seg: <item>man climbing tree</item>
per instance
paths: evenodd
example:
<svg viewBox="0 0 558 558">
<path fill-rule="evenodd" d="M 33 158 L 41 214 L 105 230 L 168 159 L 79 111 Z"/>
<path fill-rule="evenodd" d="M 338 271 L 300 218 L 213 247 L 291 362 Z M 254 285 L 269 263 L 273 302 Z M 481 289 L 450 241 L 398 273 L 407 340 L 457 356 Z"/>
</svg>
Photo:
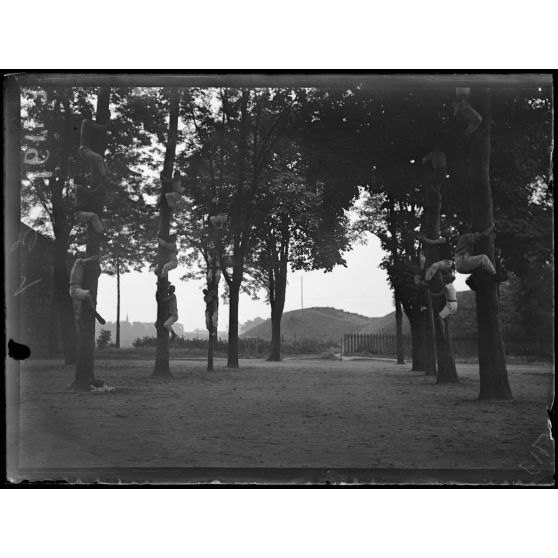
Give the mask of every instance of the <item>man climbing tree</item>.
<svg viewBox="0 0 558 558">
<path fill-rule="evenodd" d="M 490 273 L 478 273 L 475 278 L 479 353 L 480 399 L 513 399 L 508 379 L 498 302 L 497 283 Z M 491 134 L 491 97 L 489 88 L 479 88 L 474 90 L 471 97 L 483 120 L 471 137 L 471 201 L 473 230 L 478 232 L 490 230 L 494 222 L 492 196 L 490 180 Z M 490 261 L 494 270 L 494 235 L 488 234 L 477 240 L 475 245 L 477 253 L 485 255 Z"/>
<path fill-rule="evenodd" d="M 426 281 L 430 281 L 435 275 L 437 271 L 448 272 L 454 267 L 454 258 L 451 235 L 451 229 L 448 227 L 444 227 L 439 238 L 435 239 L 431 239 L 425 236 L 421 236 L 422 242 L 426 244 L 437 245 L 439 246 L 439 260 L 435 262 L 426 270 L 425 279 Z"/>
<path fill-rule="evenodd" d="M 156 297 L 158 304 L 166 304 L 168 308 L 168 316 L 162 326 L 170 332 L 173 342 L 177 336 L 172 327 L 172 326 L 178 319 L 177 301 L 175 293 L 175 285 L 169 284 L 167 296 L 166 294 L 161 300 L 159 291 L 156 292 Z M 160 324 L 156 322 L 154 327 L 159 328 Z"/>
<path fill-rule="evenodd" d="M 98 138 L 103 138 L 110 126 L 108 122 L 100 125 L 98 115 L 97 122 L 92 122 L 92 112 L 88 109 L 83 110 L 83 118 L 81 126 L 79 154 L 82 159 L 95 168 L 98 174 L 101 178 L 101 184 L 105 184 L 107 180 L 107 173 L 103 154 L 97 151 L 95 146 L 100 145 Z"/>
<path fill-rule="evenodd" d="M 77 327 L 79 332 L 79 320 L 81 315 L 83 303 L 88 311 L 93 313 L 98 322 L 102 324 L 107 323 L 96 311 L 95 305 L 89 291 L 82 288 L 84 272 L 87 264 L 95 263 L 99 261 L 99 256 L 95 255 L 88 258 L 82 258 L 78 252 L 71 271 L 69 283 L 69 293 L 74 305 L 74 315 Z"/>
<path fill-rule="evenodd" d="M 78 390 L 85 390 L 98 389 L 104 386 L 104 381 L 95 379 L 94 372 L 95 326 L 95 314 L 91 312 L 81 312 L 79 320 L 79 331 L 75 377 L 72 387 Z M 86 258 L 93 258 L 97 257 L 97 261 L 84 267 L 82 289 L 89 292 L 93 307 L 95 307 L 97 298 L 98 279 L 100 272 L 100 267 L 98 261 L 101 238 L 94 228 L 93 223 L 89 221 L 87 227 Z M 108 124 L 110 113 L 109 109 L 110 93 L 110 87 L 100 87 L 97 100 L 97 110 L 96 119 L 98 124 Z M 88 136 L 89 147 L 103 159 L 106 146 L 106 133 L 100 133 L 96 136 Z M 105 178 L 96 162 L 91 161 L 91 171 L 90 190 L 95 190 L 103 185 Z M 99 195 L 94 196 L 91 200 L 90 210 L 102 219 L 104 200 L 103 191 L 99 190 Z"/>
<path fill-rule="evenodd" d="M 472 290 L 476 290 L 476 286 L 475 275 L 484 272 L 495 278 L 496 274 L 495 268 L 489 257 L 485 254 L 472 255 L 475 249 L 475 245 L 481 240 L 490 236 L 493 232 L 494 226 L 492 225 L 485 230 L 480 232 L 473 233 L 472 228 L 470 223 L 466 223 L 460 229 L 460 235 L 457 242 L 455 257 L 456 270 L 460 273 L 465 274 L 472 273 L 466 282 Z"/>
<path fill-rule="evenodd" d="M 208 252 L 207 261 L 208 270 L 207 273 L 207 288 L 203 290 L 204 300 L 206 306 L 205 315 L 206 327 L 209 334 L 207 371 L 213 371 L 213 354 L 215 341 L 217 337 L 218 325 L 219 291 L 218 291 L 221 274 L 218 252 L 216 250 Z M 214 231 L 214 235 L 218 234 Z"/>
<path fill-rule="evenodd" d="M 178 119 L 180 99 L 179 88 L 170 88 L 170 95 L 168 136 L 163 169 L 161 175 L 161 194 L 159 199 L 160 215 L 160 223 L 157 235 L 159 245 L 156 274 L 157 278 L 157 318 L 156 322 L 157 338 L 155 365 L 151 377 L 168 378 L 172 376 L 169 366 L 169 330 L 164 325 L 169 317 L 169 300 L 168 295 L 169 291 L 168 270 L 172 269 L 173 263 L 169 263 L 172 252 L 176 261 L 176 254 L 167 247 L 174 242 L 170 237 L 170 223 L 172 215 L 172 210 L 168 203 L 166 194 L 173 192 L 173 184 L 172 180 L 178 134 Z"/>
</svg>

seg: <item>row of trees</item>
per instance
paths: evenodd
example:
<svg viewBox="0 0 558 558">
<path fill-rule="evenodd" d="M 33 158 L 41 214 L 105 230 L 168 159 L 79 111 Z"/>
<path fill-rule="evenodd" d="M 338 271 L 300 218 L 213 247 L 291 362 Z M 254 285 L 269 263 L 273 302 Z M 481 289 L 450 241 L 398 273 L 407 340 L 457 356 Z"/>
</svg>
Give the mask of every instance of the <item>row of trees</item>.
<svg viewBox="0 0 558 558">
<path fill-rule="evenodd" d="M 456 225 L 480 216 L 479 208 L 494 208 L 498 245 L 508 268 L 527 284 L 548 272 L 552 256 L 551 234 L 551 195 L 549 191 L 550 92 L 536 86 L 510 90 L 500 89 L 492 91 L 492 114 L 484 117 L 488 125 L 476 143 L 478 153 L 465 161 L 452 116 L 455 87 L 419 89 L 367 89 L 357 82 L 343 89 L 127 88 L 111 88 L 110 109 L 113 125 L 106 151 L 109 167 L 122 185 L 108 195 L 105 223 L 108 228 L 103 271 L 117 275 L 155 263 L 156 233 L 165 217 L 157 218 L 160 187 L 157 171 L 172 172 L 173 165 L 184 176 L 188 195 L 176 206 L 170 228 L 179 237 L 182 264 L 189 270 L 185 278 L 205 272 L 212 248 L 219 251 L 229 305 L 228 367 L 238 367 L 238 309 L 240 293 L 264 290 L 271 309 L 273 339 L 270 359 L 280 359 L 280 326 L 285 300 L 287 269 L 330 269 L 344 263 L 343 254 L 364 230 L 377 235 L 387 255 L 383 263 L 393 288 L 398 325 L 404 312 L 410 322 L 413 340 L 413 369 L 425 370 L 428 352 L 424 350 L 426 330 L 420 315 L 421 300 L 414 281 L 419 244 L 417 238 L 423 213 L 421 158 L 437 145 L 448 155 L 448 175 L 442 187 L 442 213 L 446 222 Z M 53 178 L 25 182 L 22 190 L 23 212 L 41 229 L 50 227 L 58 249 L 55 263 L 61 323 L 68 328 L 68 314 L 66 253 L 75 244 L 70 171 Z M 52 89 L 49 103 L 24 94 L 24 133 L 29 134 L 37 124 L 47 123 L 53 170 L 77 158 L 76 132 L 83 107 L 91 106 L 97 92 L 83 88 Z M 216 247 L 206 216 L 216 210 L 226 213 L 229 219 Z M 357 223 L 351 227 L 346 214 L 360 194 L 363 201 Z M 490 161 L 493 202 L 474 193 L 489 190 L 487 168 Z M 525 305 L 525 321 L 535 319 L 525 300 L 517 302 Z M 495 299 L 478 301 L 481 308 L 493 307 Z M 171 143 L 177 146 L 172 162 L 169 158 Z M 479 328 L 493 322 L 480 316 Z M 71 362 L 71 341 L 64 351 Z M 492 157 L 486 145 L 492 139 Z"/>
</svg>

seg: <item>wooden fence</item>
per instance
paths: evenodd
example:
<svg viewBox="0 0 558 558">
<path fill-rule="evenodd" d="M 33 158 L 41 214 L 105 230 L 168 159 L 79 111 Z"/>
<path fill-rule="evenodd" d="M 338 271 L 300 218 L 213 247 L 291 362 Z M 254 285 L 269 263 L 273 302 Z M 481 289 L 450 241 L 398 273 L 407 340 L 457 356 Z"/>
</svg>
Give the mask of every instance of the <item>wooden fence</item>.
<svg viewBox="0 0 558 558">
<path fill-rule="evenodd" d="M 374 354 L 388 356 L 396 356 L 396 336 L 385 334 L 372 334 L 348 333 L 343 336 L 341 352 L 343 355 Z M 406 356 L 410 356 L 412 347 L 410 336 L 403 336 L 404 352 Z"/>
<path fill-rule="evenodd" d="M 396 341 L 396 335 L 380 334 L 367 334 L 349 333 L 343 335 L 341 351 L 343 356 L 358 355 L 376 355 L 390 357 L 395 357 L 397 352 Z M 537 358 L 552 358 L 553 352 L 553 347 L 544 345 L 538 339 L 534 341 L 526 339 L 526 337 L 510 336 L 504 330 L 504 343 L 506 355 L 523 356 Z M 476 359 L 478 355 L 478 340 L 476 336 L 452 336 L 451 340 L 453 353 L 457 359 Z M 411 336 L 403 335 L 404 357 L 410 359 L 412 354 Z"/>
</svg>

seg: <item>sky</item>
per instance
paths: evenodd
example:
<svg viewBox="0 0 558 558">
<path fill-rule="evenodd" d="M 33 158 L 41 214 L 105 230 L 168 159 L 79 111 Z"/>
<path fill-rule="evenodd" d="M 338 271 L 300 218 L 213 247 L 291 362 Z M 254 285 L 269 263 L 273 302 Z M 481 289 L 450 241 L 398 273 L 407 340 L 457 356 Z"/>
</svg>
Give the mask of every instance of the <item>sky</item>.
<svg viewBox="0 0 558 558">
<path fill-rule="evenodd" d="M 347 267 L 338 266 L 328 273 L 320 271 L 289 273 L 284 312 L 301 308 L 301 277 L 303 285 L 303 307 L 327 306 L 372 317 L 381 317 L 394 310 L 392 293 L 388 284 L 386 272 L 379 267 L 383 254 L 378 239 L 367 233 L 367 245 L 357 245 L 345 255 Z M 121 276 L 121 321 L 128 315 L 130 321 L 154 322 L 156 317 L 156 303 L 155 298 L 156 276 L 146 271 L 129 273 Z M 205 308 L 202 292 L 204 281 L 182 281 L 178 279 L 186 271 L 180 267 L 169 272 L 169 278 L 176 287 L 179 321 L 187 331 L 205 330 Z M 99 279 L 98 310 L 107 321 L 116 321 L 116 278 L 102 274 Z M 255 301 L 245 294 L 241 295 L 239 307 L 239 322 L 243 323 L 257 317 L 270 318 L 270 310 L 262 291 L 259 301 Z M 228 329 L 228 315 L 229 307 L 221 302 L 219 309 L 219 331 Z M 469 290 L 464 282 L 467 276 L 458 274 L 455 283 L 456 291 Z M 224 280 L 220 284 L 222 290 Z"/>
</svg>

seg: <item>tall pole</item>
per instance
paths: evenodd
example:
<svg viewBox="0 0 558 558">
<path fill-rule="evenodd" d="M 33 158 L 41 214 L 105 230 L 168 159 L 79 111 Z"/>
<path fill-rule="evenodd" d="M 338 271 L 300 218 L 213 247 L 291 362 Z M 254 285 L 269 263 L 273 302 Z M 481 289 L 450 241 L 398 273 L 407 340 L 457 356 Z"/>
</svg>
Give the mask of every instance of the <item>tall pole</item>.
<svg viewBox="0 0 558 558">
<path fill-rule="evenodd" d="M 116 348 L 120 348 L 120 263 L 117 257 L 116 264 L 117 290 L 117 308 L 116 325 L 115 344 Z"/>
</svg>

